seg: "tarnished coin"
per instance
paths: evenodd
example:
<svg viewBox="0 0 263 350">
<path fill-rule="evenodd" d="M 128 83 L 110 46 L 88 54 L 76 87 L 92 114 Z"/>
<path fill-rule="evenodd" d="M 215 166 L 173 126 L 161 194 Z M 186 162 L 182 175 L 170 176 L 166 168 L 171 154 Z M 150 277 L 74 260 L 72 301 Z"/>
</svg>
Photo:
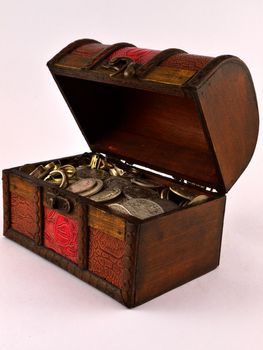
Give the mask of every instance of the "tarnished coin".
<svg viewBox="0 0 263 350">
<path fill-rule="evenodd" d="M 125 214 L 127 215 L 131 215 L 131 214 L 127 208 L 125 208 L 123 204 L 117 203 L 111 203 L 113 204 L 108 204 L 108 207 L 112 209 L 114 212 L 119 213 Z"/>
<path fill-rule="evenodd" d="M 135 199 L 130 199 L 123 203 L 123 206 L 129 211 L 130 215 L 131 215 L 140 219 L 144 219 L 164 213 L 163 209 L 160 205 L 153 201 L 148 199 L 141 198 L 137 198 Z"/>
<path fill-rule="evenodd" d="M 103 181 L 99 179 L 96 179 L 95 178 L 96 182 L 95 186 L 90 189 L 90 190 L 82 192 L 82 193 L 79 194 L 86 197 L 89 197 L 96 194 L 97 193 L 103 188 Z"/>
<path fill-rule="evenodd" d="M 126 186 L 131 184 L 130 180 L 126 178 L 124 178 L 120 176 L 111 176 L 105 180 L 104 184 L 106 188 L 116 188 L 116 187 L 121 189 L 121 190 Z"/>
<path fill-rule="evenodd" d="M 121 193 L 121 189 L 117 188 L 110 188 L 101 191 L 94 195 L 89 198 L 97 202 L 105 202 L 114 199 L 120 195 Z"/>
<path fill-rule="evenodd" d="M 192 191 L 178 184 L 175 184 L 169 188 L 171 192 L 172 191 L 175 194 L 188 200 L 191 200 L 195 198 L 195 193 Z"/>
<path fill-rule="evenodd" d="M 130 185 L 124 187 L 123 189 L 123 193 L 125 197 L 129 199 L 134 198 L 146 198 L 150 199 L 159 198 L 159 196 L 157 192 L 149 188 L 145 188 L 130 184 Z"/>
<path fill-rule="evenodd" d="M 75 193 L 81 193 L 89 190 L 95 186 L 97 182 L 96 183 L 96 179 L 90 178 L 84 178 L 86 179 L 81 179 L 71 184 L 71 185 L 67 187 L 67 191 L 68 190 Z"/>
<path fill-rule="evenodd" d="M 81 166 L 76 169 L 77 175 L 80 178 L 94 178 L 102 180 L 104 180 L 108 178 L 110 176 L 108 172 L 104 170 L 100 169 L 90 169 L 90 167 L 88 166 Z"/>
<path fill-rule="evenodd" d="M 210 198 L 206 195 L 200 195 L 198 196 L 197 196 L 188 203 L 188 205 L 193 205 L 200 204 L 208 200 Z"/>
<path fill-rule="evenodd" d="M 162 199 L 154 199 L 154 202 L 160 205 L 164 211 L 164 212 L 168 212 L 173 210 L 181 208 L 177 205 L 177 204 L 170 200 Z"/>
<path fill-rule="evenodd" d="M 161 185 L 150 180 L 146 180 L 143 178 L 139 177 L 135 177 L 131 179 L 131 182 L 142 187 L 151 188 L 158 188 L 162 186 L 163 185 Z"/>
</svg>

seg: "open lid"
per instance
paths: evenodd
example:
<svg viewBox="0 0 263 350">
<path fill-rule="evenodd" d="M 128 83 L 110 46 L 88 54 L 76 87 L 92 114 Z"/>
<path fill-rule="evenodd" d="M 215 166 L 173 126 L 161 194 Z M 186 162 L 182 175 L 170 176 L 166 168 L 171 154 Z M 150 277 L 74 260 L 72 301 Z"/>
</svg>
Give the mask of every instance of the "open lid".
<svg viewBox="0 0 263 350">
<path fill-rule="evenodd" d="M 85 39 L 73 42 L 47 63 L 82 132 L 92 151 L 104 153 L 138 164 L 202 185 L 217 189 L 221 193 L 227 191 L 235 182 L 244 170 L 251 159 L 256 143 L 258 131 L 258 111 L 253 83 L 246 65 L 235 56 L 221 56 L 214 58 L 188 54 L 178 49 L 171 49 L 160 51 L 137 48 L 127 43 L 120 43 L 113 45 L 104 45 L 94 40 Z"/>
</svg>

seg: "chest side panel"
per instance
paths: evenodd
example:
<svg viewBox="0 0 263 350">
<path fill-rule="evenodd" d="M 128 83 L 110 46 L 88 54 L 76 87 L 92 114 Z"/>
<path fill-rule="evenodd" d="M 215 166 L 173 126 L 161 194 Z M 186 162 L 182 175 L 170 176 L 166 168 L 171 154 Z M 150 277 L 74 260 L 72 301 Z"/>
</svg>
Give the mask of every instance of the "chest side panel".
<svg viewBox="0 0 263 350">
<path fill-rule="evenodd" d="M 201 205 L 167 215 L 142 225 L 141 229 L 140 236 L 136 277 L 136 304 L 142 303 L 167 291 L 193 279 L 215 268 L 219 263 L 222 230 L 225 204 L 225 197 L 205 203 Z"/>
</svg>

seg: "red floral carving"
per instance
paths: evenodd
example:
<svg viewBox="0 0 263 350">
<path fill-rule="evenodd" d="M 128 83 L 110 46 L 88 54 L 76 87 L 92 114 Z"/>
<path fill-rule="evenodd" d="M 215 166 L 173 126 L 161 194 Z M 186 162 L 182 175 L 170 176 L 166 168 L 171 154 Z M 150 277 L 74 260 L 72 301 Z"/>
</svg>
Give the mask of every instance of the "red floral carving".
<svg viewBox="0 0 263 350">
<path fill-rule="evenodd" d="M 111 283 L 121 289 L 123 285 L 124 255 L 124 251 L 125 245 L 124 241 L 120 240 L 101 231 L 90 227 L 89 259 L 89 270 L 104 278 Z"/>
<path fill-rule="evenodd" d="M 77 263 L 78 259 L 78 223 L 74 220 L 60 214 L 55 211 L 45 207 L 45 216 L 44 239 L 44 245 L 49 248 L 73 261 L 73 262 Z"/>
<path fill-rule="evenodd" d="M 37 231 L 36 214 L 36 203 L 32 202 L 20 195 L 16 193 L 12 192 L 11 195 L 11 227 L 15 230 L 33 239 Z"/>
</svg>

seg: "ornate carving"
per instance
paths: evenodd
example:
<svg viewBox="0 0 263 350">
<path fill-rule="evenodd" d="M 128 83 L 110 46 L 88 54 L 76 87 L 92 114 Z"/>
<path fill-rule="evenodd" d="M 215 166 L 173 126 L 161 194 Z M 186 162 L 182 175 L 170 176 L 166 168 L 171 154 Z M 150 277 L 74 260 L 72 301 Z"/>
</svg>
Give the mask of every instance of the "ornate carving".
<svg viewBox="0 0 263 350">
<path fill-rule="evenodd" d="M 12 228 L 21 233 L 33 239 L 34 239 L 36 233 L 38 229 L 36 222 L 36 204 L 22 196 L 14 192 L 11 192 L 11 224 Z"/>
<path fill-rule="evenodd" d="M 44 236 L 44 245 L 49 248 L 71 260 L 76 263 L 78 262 L 78 222 L 70 218 L 60 214 L 55 211 L 45 207 L 44 214 L 45 219 Z"/>
<path fill-rule="evenodd" d="M 124 260 L 125 242 L 94 228 L 90 228 L 89 256 L 89 270 L 100 276 L 104 278 L 111 283 L 121 289 L 123 285 L 123 266 Z"/>
<path fill-rule="evenodd" d="M 4 220 L 4 234 L 6 233 L 9 228 L 11 224 L 10 202 L 9 180 L 9 178 L 7 174 L 3 172 L 3 202 Z"/>
<path fill-rule="evenodd" d="M 125 247 L 124 270 L 124 278 L 122 291 L 122 295 L 125 303 L 128 307 L 132 307 L 134 303 L 133 299 L 134 293 L 134 283 L 136 264 L 136 249 L 138 233 L 137 232 L 137 225 L 126 222 L 126 243 Z"/>
</svg>

